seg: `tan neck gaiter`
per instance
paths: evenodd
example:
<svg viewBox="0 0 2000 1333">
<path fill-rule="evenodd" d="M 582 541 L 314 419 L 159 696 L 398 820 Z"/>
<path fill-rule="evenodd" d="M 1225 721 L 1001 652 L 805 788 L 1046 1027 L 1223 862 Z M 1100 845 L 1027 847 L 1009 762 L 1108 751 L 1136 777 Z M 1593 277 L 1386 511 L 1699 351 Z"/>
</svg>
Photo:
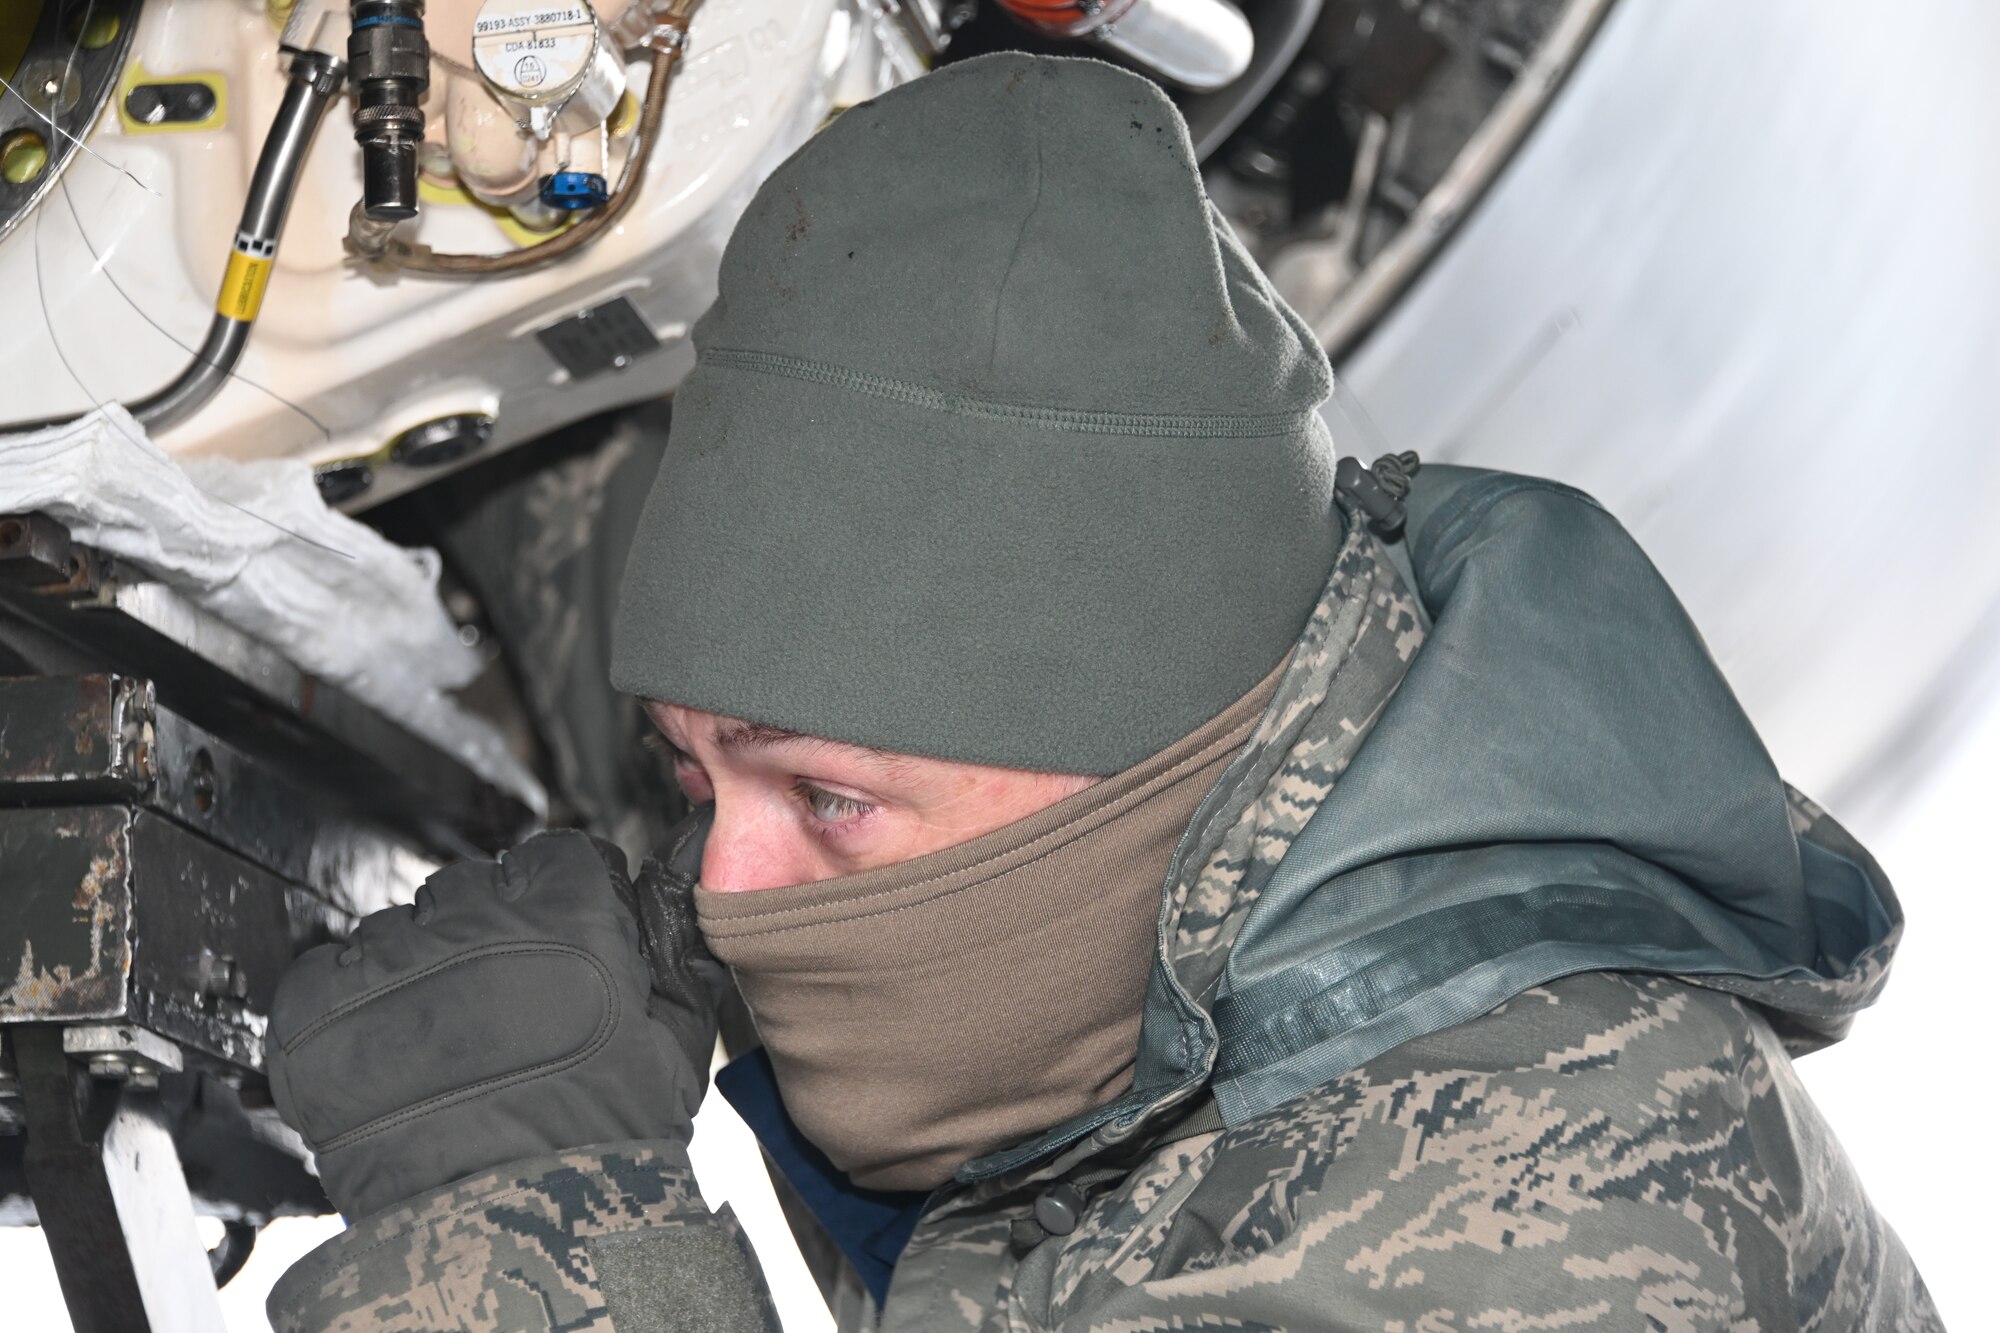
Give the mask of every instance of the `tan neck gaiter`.
<svg viewBox="0 0 2000 1333">
<path fill-rule="evenodd" d="M 1140 764 L 984 837 L 890 867 L 808 885 L 748 892 L 695 891 L 699 922 L 713 953 L 731 967 L 769 1054 L 785 1105 L 802 1132 L 860 1187 L 924 1191 L 945 1182 L 961 1163 L 1019 1141 L 1119 1096 L 1131 1081 L 1166 869 L 1195 809 L 1242 745 L 1276 688 L 1282 665 L 1246 696 L 1189 736 Z"/>
</svg>

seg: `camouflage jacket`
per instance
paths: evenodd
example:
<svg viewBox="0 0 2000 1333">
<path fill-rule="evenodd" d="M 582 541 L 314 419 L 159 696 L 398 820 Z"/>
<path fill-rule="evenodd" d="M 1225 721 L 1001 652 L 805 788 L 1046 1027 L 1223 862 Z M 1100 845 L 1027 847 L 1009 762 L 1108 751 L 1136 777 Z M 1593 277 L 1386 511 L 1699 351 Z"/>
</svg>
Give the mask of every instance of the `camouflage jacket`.
<svg viewBox="0 0 2000 1333">
<path fill-rule="evenodd" d="M 1196 814 L 1168 876 L 1134 1088 L 1100 1110 L 965 1168 L 927 1203 L 881 1307 L 858 1320 L 887 1330 L 1194 1330 L 1925 1329 L 1939 1326 L 1921 1281 L 1799 1085 L 1789 1057 L 1835 1039 L 1882 987 L 1901 917 L 1880 868 L 1825 814 L 1783 785 L 1671 594 L 1618 525 L 1575 491 L 1503 475 L 1428 468 L 1409 497 L 1408 541 L 1391 547 L 1353 520 L 1329 585 L 1255 734 Z M 732 1219 L 708 1213 L 671 1145 L 604 1145 L 485 1174 L 356 1224 L 288 1272 L 269 1302 L 278 1330 L 523 1329 L 629 1333 L 757 1327 L 771 1316 Z"/>
</svg>

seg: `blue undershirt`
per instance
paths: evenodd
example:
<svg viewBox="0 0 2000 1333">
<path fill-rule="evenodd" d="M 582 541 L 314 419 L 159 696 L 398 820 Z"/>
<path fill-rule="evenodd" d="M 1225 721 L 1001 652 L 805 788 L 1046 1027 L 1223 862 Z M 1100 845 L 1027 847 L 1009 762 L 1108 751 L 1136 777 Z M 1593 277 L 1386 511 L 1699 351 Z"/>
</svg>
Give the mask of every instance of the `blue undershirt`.
<svg viewBox="0 0 2000 1333">
<path fill-rule="evenodd" d="M 884 1304 L 894 1268 L 920 1217 L 927 1193 L 870 1191 L 853 1185 L 793 1124 L 781 1100 L 769 1058 L 761 1047 L 738 1058 L 716 1073 L 715 1086 L 757 1137 L 764 1150 L 857 1272 L 879 1309 Z"/>
</svg>

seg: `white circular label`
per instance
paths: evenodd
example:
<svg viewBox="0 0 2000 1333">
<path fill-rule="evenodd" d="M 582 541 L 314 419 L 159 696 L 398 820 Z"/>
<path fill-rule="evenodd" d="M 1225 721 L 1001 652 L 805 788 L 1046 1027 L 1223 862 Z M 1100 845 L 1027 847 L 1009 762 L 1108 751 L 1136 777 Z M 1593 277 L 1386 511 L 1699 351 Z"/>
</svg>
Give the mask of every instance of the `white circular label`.
<svg viewBox="0 0 2000 1333">
<path fill-rule="evenodd" d="M 583 3 L 554 3 L 550 0 L 486 0 L 475 20 L 472 55 L 479 70 L 502 95 L 532 102 L 553 101 L 570 93 L 588 72 L 598 24 L 590 6 Z"/>
</svg>

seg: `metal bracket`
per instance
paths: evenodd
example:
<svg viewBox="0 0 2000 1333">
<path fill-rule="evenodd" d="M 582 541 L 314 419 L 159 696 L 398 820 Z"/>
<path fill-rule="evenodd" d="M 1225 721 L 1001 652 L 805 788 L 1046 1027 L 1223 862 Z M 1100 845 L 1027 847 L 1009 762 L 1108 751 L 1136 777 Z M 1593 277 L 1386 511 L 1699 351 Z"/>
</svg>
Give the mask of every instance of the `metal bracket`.
<svg viewBox="0 0 2000 1333">
<path fill-rule="evenodd" d="M 12 1135 L 20 1132 L 24 1124 L 20 1084 L 11 1049 L 11 1041 L 4 1030 L 0 1030 L 0 1135 Z"/>
<path fill-rule="evenodd" d="M 0 516 L 0 580 L 26 589 L 61 596 L 85 595 L 93 590 L 100 575 L 94 552 L 73 545 L 66 528 L 43 514 L 30 513 Z"/>
<path fill-rule="evenodd" d="M 124 1084 L 96 1081 L 73 1060 L 61 1027 L 35 1023 L 12 1032 L 23 1097 L 27 1138 L 24 1165 L 76 1333 L 225 1333 L 210 1260 L 197 1239 L 192 1204 L 175 1146 L 153 1095 Z"/>
<path fill-rule="evenodd" d="M 65 1053 L 84 1062 L 93 1078 L 125 1082 L 138 1089 L 156 1089 L 161 1071 L 179 1071 L 184 1067 L 180 1049 L 171 1042 L 142 1028 L 124 1024 L 95 1024 L 64 1027 L 61 1039 Z"/>
<path fill-rule="evenodd" d="M 44 514 L 0 514 L 0 1056 L 0 1225 L 42 1225 L 76 1333 L 223 1333 L 215 1287 L 241 1266 L 259 1226 L 275 1216 L 328 1211 L 302 1142 L 276 1118 L 260 1071 L 266 1020 L 279 976 L 297 951 L 349 931 L 358 916 L 407 897 L 442 856 L 504 845 L 533 822 L 539 791 L 530 780 L 495 782 L 464 758 L 448 726 L 419 733 L 298 668 L 159 583 L 134 582 Z M 195 1202 L 229 1229 L 212 1255 L 200 1245 Z"/>
</svg>

